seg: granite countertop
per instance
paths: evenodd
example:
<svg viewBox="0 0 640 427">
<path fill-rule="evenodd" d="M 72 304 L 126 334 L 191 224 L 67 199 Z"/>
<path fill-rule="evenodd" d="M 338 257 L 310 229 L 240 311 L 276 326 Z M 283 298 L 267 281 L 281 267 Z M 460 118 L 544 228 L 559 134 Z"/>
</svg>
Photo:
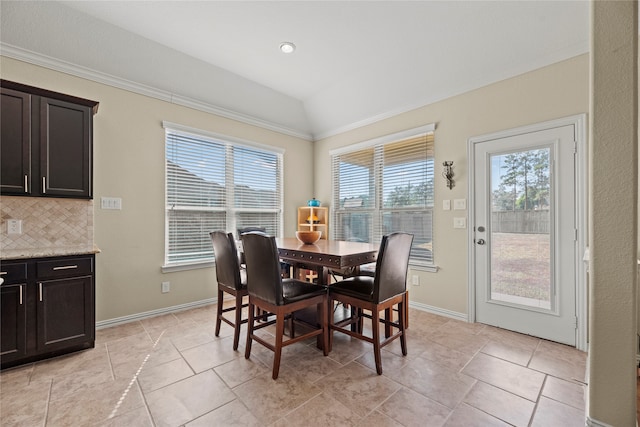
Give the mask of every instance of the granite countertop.
<svg viewBox="0 0 640 427">
<path fill-rule="evenodd" d="M 26 259 L 33 258 L 38 258 L 59 256 L 92 254 L 101 253 L 100 249 L 94 245 L 83 245 L 79 246 L 53 247 L 7 250 L 0 250 L 0 260 Z"/>
</svg>

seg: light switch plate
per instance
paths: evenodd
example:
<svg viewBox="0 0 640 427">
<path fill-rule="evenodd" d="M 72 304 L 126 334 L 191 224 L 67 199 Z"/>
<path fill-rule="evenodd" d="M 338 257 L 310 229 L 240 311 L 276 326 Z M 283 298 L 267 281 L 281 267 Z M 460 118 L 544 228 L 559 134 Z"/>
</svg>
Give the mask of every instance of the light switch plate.
<svg viewBox="0 0 640 427">
<path fill-rule="evenodd" d="M 465 210 L 466 208 L 466 199 L 454 199 L 454 210 Z"/>
<path fill-rule="evenodd" d="M 453 220 L 453 227 L 458 229 L 462 229 L 466 228 L 466 218 L 462 217 L 455 217 Z"/>
<path fill-rule="evenodd" d="M 121 210 L 122 208 L 122 199 L 117 197 L 101 197 L 101 207 L 102 209 L 113 210 Z"/>
<path fill-rule="evenodd" d="M 447 200 L 443 200 L 443 210 L 450 210 L 451 208 L 451 202 L 448 198 Z"/>
</svg>

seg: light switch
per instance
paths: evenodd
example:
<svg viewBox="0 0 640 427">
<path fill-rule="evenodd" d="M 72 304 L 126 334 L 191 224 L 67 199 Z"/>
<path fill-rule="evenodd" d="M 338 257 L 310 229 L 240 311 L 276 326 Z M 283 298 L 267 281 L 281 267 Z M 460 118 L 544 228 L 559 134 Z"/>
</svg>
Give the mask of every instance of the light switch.
<svg viewBox="0 0 640 427">
<path fill-rule="evenodd" d="M 443 200 L 443 210 L 450 210 L 451 208 L 451 202 L 448 198 L 447 200 Z"/>
<path fill-rule="evenodd" d="M 103 209 L 114 210 L 121 210 L 122 208 L 122 200 L 121 198 L 113 197 L 101 197 L 101 208 Z"/>
<path fill-rule="evenodd" d="M 458 229 L 462 229 L 466 228 L 466 218 L 462 217 L 455 217 L 453 220 L 453 227 Z"/>
<path fill-rule="evenodd" d="M 454 210 L 465 210 L 466 208 L 466 199 L 454 199 Z"/>
</svg>

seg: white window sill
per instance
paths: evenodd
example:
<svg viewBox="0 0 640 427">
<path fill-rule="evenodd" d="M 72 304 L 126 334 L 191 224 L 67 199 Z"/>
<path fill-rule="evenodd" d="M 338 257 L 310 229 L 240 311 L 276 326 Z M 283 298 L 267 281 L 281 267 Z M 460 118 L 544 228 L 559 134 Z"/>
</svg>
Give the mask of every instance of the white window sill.
<svg viewBox="0 0 640 427">
<path fill-rule="evenodd" d="M 199 262 L 176 263 L 164 265 L 161 268 L 162 273 L 168 273 L 173 272 L 190 270 L 206 268 L 214 267 L 215 264 L 214 261 L 203 261 Z"/>
<path fill-rule="evenodd" d="M 440 268 L 436 265 L 428 265 L 417 263 L 412 263 L 410 260 L 409 264 L 409 268 L 414 271 L 420 271 L 432 273 L 436 273 L 439 269 Z"/>
</svg>

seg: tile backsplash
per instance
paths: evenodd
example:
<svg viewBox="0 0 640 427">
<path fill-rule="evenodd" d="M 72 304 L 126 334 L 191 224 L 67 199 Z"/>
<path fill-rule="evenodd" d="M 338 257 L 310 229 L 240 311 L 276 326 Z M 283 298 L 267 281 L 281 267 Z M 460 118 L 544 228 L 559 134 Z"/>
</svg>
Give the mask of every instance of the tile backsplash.
<svg viewBox="0 0 640 427">
<path fill-rule="evenodd" d="M 1 235 L 0 250 L 5 251 L 38 251 L 44 248 L 72 248 L 83 247 L 92 248 L 94 244 L 93 200 L 70 199 L 39 197 L 24 197 L 2 196 L 0 200 Z M 10 219 L 22 220 L 22 234 L 7 234 L 7 222 Z"/>
</svg>

